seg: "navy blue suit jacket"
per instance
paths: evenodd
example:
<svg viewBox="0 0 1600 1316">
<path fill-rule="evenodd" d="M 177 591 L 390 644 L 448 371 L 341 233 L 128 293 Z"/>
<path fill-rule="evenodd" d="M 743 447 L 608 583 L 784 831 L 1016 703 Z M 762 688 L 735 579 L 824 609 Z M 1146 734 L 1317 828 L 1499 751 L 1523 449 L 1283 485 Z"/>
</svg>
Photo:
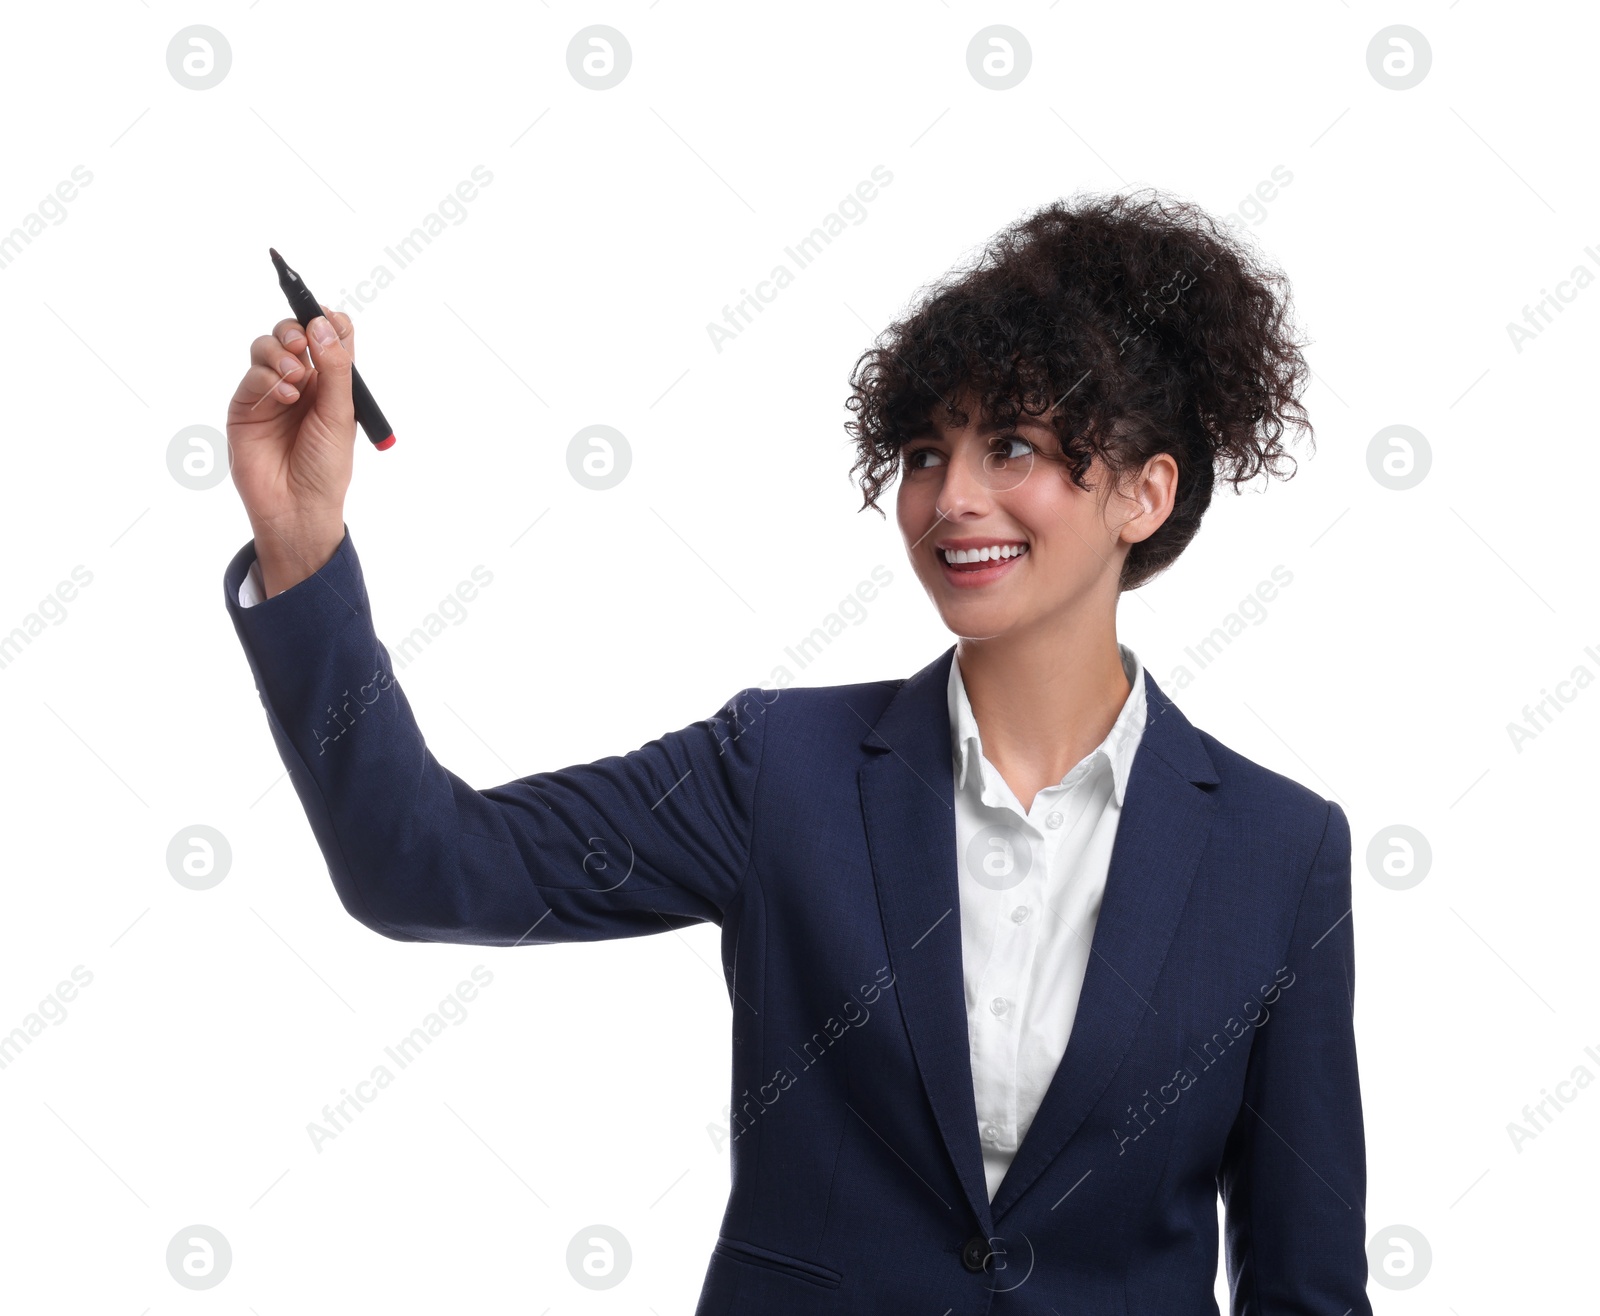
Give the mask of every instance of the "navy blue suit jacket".
<svg viewBox="0 0 1600 1316">
<path fill-rule="evenodd" d="M 732 1190 L 697 1308 L 699 1316 L 835 1314 L 1214 1316 L 1218 1191 L 1226 1202 L 1226 1252 L 1235 1316 L 1367 1316 L 1364 1141 L 1354 1035 L 1349 823 L 1337 804 L 1244 758 L 1193 726 L 1145 672 L 1149 717 L 1131 772 L 1085 981 L 1066 1053 L 992 1205 L 986 1193 L 966 1032 L 946 685 L 953 647 L 910 678 L 821 688 L 742 689 L 713 714 L 631 751 L 477 791 L 438 763 L 428 749 L 372 624 L 359 562 L 348 534 L 323 570 L 272 599 L 241 610 L 236 592 L 255 554 L 247 543 L 225 571 L 225 598 L 284 761 L 348 914 L 391 939 L 506 946 L 643 936 L 704 921 L 718 925 L 732 1015 Z"/>
</svg>

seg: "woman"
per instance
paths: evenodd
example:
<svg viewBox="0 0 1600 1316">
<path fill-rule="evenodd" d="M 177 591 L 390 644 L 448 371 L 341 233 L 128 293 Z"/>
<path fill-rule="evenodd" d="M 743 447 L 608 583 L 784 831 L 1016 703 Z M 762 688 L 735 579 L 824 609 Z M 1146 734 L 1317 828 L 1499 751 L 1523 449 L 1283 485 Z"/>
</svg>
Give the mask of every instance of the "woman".
<svg viewBox="0 0 1600 1316">
<path fill-rule="evenodd" d="M 740 690 L 714 714 L 632 751 L 477 792 L 432 759 L 372 626 L 360 565 L 341 513 L 354 450 L 348 318 L 283 324 L 257 342 L 229 413 L 234 477 L 255 533 L 226 570 L 224 593 L 281 751 L 347 911 L 392 939 L 501 945 L 627 937 L 709 920 L 719 925 L 733 1017 L 733 1190 L 702 1290 L 699 1313 L 1214 1313 L 1217 1192 L 1223 1195 L 1234 1313 L 1365 1314 L 1365 1157 L 1353 1028 L 1349 826 L 1341 808 L 1196 730 L 1115 635 L 1116 601 L 1173 562 L 1195 534 L 1219 474 L 1237 484 L 1279 464 L 1286 425 L 1310 429 L 1298 398 L 1308 372 L 1291 328 L 1286 285 L 1200 211 L 1151 195 L 1055 203 L 1000 234 L 976 264 L 937 285 L 857 363 L 849 407 L 866 507 L 898 473 L 897 515 L 912 565 L 958 643 L 910 678 L 836 687 Z"/>
</svg>

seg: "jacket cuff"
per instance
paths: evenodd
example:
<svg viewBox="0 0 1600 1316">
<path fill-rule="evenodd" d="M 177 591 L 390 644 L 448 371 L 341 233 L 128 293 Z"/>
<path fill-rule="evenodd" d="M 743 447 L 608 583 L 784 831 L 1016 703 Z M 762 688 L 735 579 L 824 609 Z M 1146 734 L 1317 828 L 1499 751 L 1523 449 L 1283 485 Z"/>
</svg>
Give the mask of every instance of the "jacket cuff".
<svg viewBox="0 0 1600 1316">
<path fill-rule="evenodd" d="M 224 603 L 256 675 L 258 687 L 269 672 L 274 681 L 295 683 L 295 675 L 312 673 L 331 646 L 331 639 L 353 622 L 371 615 L 360 562 L 346 525 L 344 536 L 331 558 L 321 569 L 280 593 L 247 608 L 239 603 L 239 589 L 257 556 L 253 539 L 245 543 L 230 561 L 224 573 Z M 291 693 L 287 691 L 261 689 L 263 698 Z"/>
</svg>

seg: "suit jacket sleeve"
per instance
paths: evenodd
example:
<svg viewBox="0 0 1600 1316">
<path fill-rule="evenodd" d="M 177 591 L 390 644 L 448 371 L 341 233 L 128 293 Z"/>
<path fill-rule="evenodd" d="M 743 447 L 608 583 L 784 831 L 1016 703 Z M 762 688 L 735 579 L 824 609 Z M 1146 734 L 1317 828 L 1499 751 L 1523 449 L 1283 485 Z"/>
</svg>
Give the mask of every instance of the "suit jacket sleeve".
<svg viewBox="0 0 1600 1316">
<path fill-rule="evenodd" d="M 704 921 L 719 923 L 740 889 L 750 852 L 753 800 L 765 740 L 764 691 L 740 690 L 715 713 L 622 755 L 532 775 L 478 791 L 435 761 L 373 628 L 359 562 L 347 531 L 332 559 L 317 574 L 250 608 L 239 607 L 238 587 L 255 556 L 253 542 L 242 547 L 224 574 L 224 600 L 248 660 L 274 738 L 346 911 L 366 926 L 394 940 L 494 945 L 605 939 L 647 934 Z M 522 685 L 536 698 L 560 698 L 535 679 Z M 518 683 L 507 682 L 507 697 L 517 697 Z"/>
<path fill-rule="evenodd" d="M 1342 808 L 1330 801 L 1323 834 L 1306 879 L 1286 959 L 1285 986 L 1269 1005 L 1271 1016 L 1256 1029 L 1246 1072 L 1243 1103 L 1227 1143 L 1217 1182 L 1225 1203 L 1226 1254 L 1235 1316 L 1371 1316 L 1366 1293 L 1364 1132 L 1353 1025 L 1354 955 L 1351 909 L 1351 846 L 1349 826 Z"/>
</svg>

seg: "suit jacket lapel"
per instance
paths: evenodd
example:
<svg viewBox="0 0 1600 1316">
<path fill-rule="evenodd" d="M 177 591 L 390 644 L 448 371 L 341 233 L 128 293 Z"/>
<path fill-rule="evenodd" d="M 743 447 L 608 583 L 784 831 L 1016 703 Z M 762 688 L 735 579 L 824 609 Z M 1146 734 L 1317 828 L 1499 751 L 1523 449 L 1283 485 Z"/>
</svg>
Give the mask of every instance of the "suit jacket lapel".
<svg viewBox="0 0 1600 1316">
<path fill-rule="evenodd" d="M 1001 1218 L 1075 1135 L 1120 1065 L 1143 1018 L 1185 906 L 1190 885 L 1211 830 L 1215 801 L 1206 787 L 1221 781 L 1195 729 L 1158 687 L 1146 669 L 1147 724 L 1132 765 L 1088 965 L 1067 1048 L 1030 1127 L 993 1201 L 994 1218 Z"/>
<path fill-rule="evenodd" d="M 1104 1091 L 1130 1045 L 1174 935 L 1212 823 L 1213 799 L 1202 787 L 1220 781 L 1198 734 L 1145 670 L 1147 722 L 1131 771 L 1088 967 L 1066 1052 L 991 1208 L 979 1143 L 966 1020 L 953 795 L 954 785 L 947 691 L 954 646 L 902 684 L 862 743 L 876 753 L 861 767 L 859 785 L 872 867 L 900 1010 L 937 1125 L 968 1202 L 986 1234 L 1058 1154 Z"/>
<path fill-rule="evenodd" d="M 986 1235 L 994 1232 L 978 1134 L 965 1007 L 953 795 L 953 765 L 946 694 L 953 647 L 902 684 L 862 743 L 877 752 L 859 770 L 859 786 L 869 848 L 897 1000 L 933 1113 L 967 1200 Z"/>
</svg>

